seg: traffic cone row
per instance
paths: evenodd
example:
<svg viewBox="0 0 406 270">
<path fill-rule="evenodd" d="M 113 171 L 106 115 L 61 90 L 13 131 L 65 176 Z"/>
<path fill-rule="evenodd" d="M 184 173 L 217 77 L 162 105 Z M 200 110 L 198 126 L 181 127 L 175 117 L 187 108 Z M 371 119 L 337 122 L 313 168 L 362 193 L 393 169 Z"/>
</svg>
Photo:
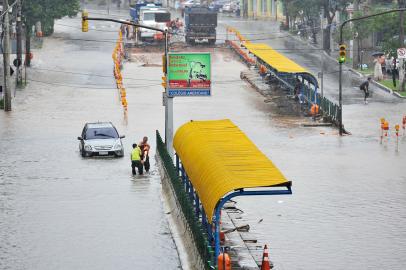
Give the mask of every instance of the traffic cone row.
<svg viewBox="0 0 406 270">
<path fill-rule="evenodd" d="M 390 136 L 389 132 L 390 130 L 389 122 L 383 118 L 380 119 L 381 125 L 381 131 L 380 142 L 382 145 L 383 141 L 387 142 Z M 401 136 L 401 134 L 399 134 L 401 126 L 398 124 L 396 124 L 393 126 L 395 131 L 394 134 L 396 137 L 396 151 L 399 151 L 399 136 Z M 405 132 L 406 126 L 406 115 L 402 117 L 402 122 L 403 136 L 406 136 Z"/>
<path fill-rule="evenodd" d="M 234 33 L 239 41 L 227 40 L 227 45 L 228 43 L 247 64 L 254 65 L 256 64 L 256 60 L 254 58 L 250 57 L 248 52 L 247 51 L 247 50 L 242 49 L 241 44 L 247 43 L 251 42 L 246 38 L 236 29 L 232 27 L 228 27 L 227 30 L 228 33 Z"/>
<path fill-rule="evenodd" d="M 230 41 L 230 39 L 227 43 L 231 46 L 244 61 L 248 64 L 255 65 L 256 61 L 254 58 L 250 57 L 246 51 L 242 49 L 240 45 L 236 42 L 234 41 Z"/>
<path fill-rule="evenodd" d="M 238 38 L 240 42 L 244 42 L 249 43 L 251 42 L 243 36 L 236 28 L 231 27 L 227 27 L 227 31 L 230 33 L 235 33 L 236 37 Z"/>
<path fill-rule="evenodd" d="M 123 85 L 122 75 L 121 72 L 122 64 L 122 60 L 124 56 L 123 40 L 123 36 L 121 31 L 119 31 L 119 37 L 117 41 L 116 46 L 113 52 L 112 56 L 114 63 L 114 67 L 113 71 L 116 82 L 117 88 L 119 90 L 121 103 L 125 111 L 127 111 L 128 105 L 128 103 L 126 97 L 126 90 Z"/>
<path fill-rule="evenodd" d="M 270 270 L 271 268 L 269 258 L 269 251 L 267 245 L 265 245 L 264 248 L 262 260 L 261 266 L 261 270 Z"/>
</svg>

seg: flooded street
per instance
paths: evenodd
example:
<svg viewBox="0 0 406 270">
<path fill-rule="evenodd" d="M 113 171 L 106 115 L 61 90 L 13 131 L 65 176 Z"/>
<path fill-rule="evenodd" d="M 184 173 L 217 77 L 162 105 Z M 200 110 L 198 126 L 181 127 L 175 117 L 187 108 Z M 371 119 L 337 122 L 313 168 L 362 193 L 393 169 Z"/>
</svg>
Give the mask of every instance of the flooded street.
<svg viewBox="0 0 406 270">
<path fill-rule="evenodd" d="M 148 135 L 152 149 L 151 157 L 155 155 L 155 129 L 164 134 L 164 109 L 162 105 L 161 66 L 161 53 L 134 54 L 131 62 L 125 63 L 122 72 L 128 100 L 128 123 L 124 118 L 112 71 L 113 63 L 111 56 L 118 34 L 118 25 L 104 22 L 90 22 L 90 33 L 80 33 L 80 18 L 65 18 L 57 22 L 54 37 L 46 38 L 42 49 L 35 51 L 27 89 L 17 92 L 13 112 L 0 114 L 0 269 L 180 269 L 177 251 L 170 234 L 162 204 L 161 182 L 152 157 L 152 172 L 143 176 L 131 177 L 130 156 L 131 144 Z M 300 126 L 305 119 L 278 115 L 264 102 L 265 98 L 240 79 L 240 72 L 247 68 L 232 53 L 221 48 L 209 48 L 212 55 L 213 87 L 211 97 L 187 97 L 174 99 L 174 130 L 189 120 L 231 119 L 275 164 L 293 184 L 293 195 L 276 197 L 247 197 L 237 200 L 260 244 L 270 244 L 270 257 L 278 270 L 308 269 L 317 270 L 404 269 L 406 265 L 406 155 L 406 136 L 401 137 L 399 152 L 395 151 L 395 137 L 391 131 L 389 141 L 381 145 L 379 141 L 379 117 L 386 117 L 393 126 L 406 112 L 406 103 L 379 92 L 368 106 L 361 104 L 361 96 L 354 101 L 346 100 L 344 108 L 344 124 L 353 135 L 339 138 L 337 129 L 323 127 L 307 128 Z M 122 135 L 125 148 L 125 158 L 82 158 L 78 152 L 78 139 L 85 122 L 111 121 Z M 326 83 L 333 89 L 334 77 Z"/>
<path fill-rule="evenodd" d="M 130 160 L 131 143 L 140 141 L 144 135 L 154 138 L 156 126 L 152 123 L 135 121 L 136 109 L 131 112 L 129 125 L 124 125 L 122 108 L 119 102 L 112 72 L 113 66 L 111 56 L 117 35 L 117 25 L 106 23 L 96 23 L 91 26 L 100 30 L 81 34 L 79 18 L 61 20 L 56 23 L 55 37 L 45 39 L 43 48 L 34 52 L 33 68 L 29 70 L 29 85 L 25 90 L 17 92 L 13 112 L 0 114 L 0 269 L 36 269 L 41 270 L 70 269 L 177 269 L 179 265 L 178 257 L 163 210 L 161 198 L 161 183 L 152 158 L 152 169 L 149 175 L 132 177 L 131 173 Z M 111 121 L 121 134 L 127 135 L 123 141 L 125 148 L 125 158 L 82 158 L 79 153 L 77 136 L 80 136 L 85 122 Z"/>
</svg>

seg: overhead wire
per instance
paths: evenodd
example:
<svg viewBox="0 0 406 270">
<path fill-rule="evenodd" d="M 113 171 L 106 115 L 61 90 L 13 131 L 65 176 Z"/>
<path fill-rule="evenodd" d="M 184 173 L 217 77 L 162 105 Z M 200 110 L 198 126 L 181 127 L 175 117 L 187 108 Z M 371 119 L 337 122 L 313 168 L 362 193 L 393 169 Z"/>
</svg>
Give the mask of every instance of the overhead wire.
<svg viewBox="0 0 406 270">
<path fill-rule="evenodd" d="M 0 15 L 0 17 L 3 17 L 8 11 L 9 13 L 10 8 L 11 8 L 16 4 L 17 4 L 18 1 L 16 0 L 14 3 L 9 5 L 7 10 L 3 11 Z"/>
<path fill-rule="evenodd" d="M 94 74 L 90 73 L 83 73 L 70 71 L 64 70 L 59 70 L 40 68 L 32 68 L 30 69 L 39 70 L 53 72 L 66 74 L 70 74 L 82 76 L 93 76 L 98 77 L 113 78 L 113 76 L 111 75 Z M 145 81 L 152 82 L 162 82 L 159 80 L 140 79 L 124 77 L 123 80 Z M 216 84 L 218 84 L 235 82 L 235 80 L 215 80 L 211 83 Z M 138 87 L 143 86 L 145 85 L 129 84 L 126 86 L 131 86 Z M 100 84 L 85 84 L 87 85 L 100 86 Z M 161 85 L 159 84 L 161 83 L 157 84 L 151 84 L 147 86 L 150 86 Z"/>
</svg>

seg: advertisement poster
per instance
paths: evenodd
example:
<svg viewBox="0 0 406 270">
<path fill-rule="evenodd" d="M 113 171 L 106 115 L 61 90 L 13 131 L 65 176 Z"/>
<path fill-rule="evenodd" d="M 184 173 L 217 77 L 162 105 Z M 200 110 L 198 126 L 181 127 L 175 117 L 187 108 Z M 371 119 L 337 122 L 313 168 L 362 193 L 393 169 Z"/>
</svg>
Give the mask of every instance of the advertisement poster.
<svg viewBox="0 0 406 270">
<path fill-rule="evenodd" d="M 169 96 L 211 96 L 211 57 L 210 53 L 169 53 L 168 58 L 168 79 L 169 87 L 168 92 Z"/>
</svg>

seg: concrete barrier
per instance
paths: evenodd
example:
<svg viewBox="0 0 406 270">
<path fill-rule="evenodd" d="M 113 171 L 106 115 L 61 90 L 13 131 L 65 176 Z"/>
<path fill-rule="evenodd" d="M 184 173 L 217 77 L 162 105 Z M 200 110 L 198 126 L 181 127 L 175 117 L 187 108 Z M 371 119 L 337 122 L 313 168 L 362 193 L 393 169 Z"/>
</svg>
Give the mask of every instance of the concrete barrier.
<svg viewBox="0 0 406 270">
<path fill-rule="evenodd" d="M 162 194 L 164 209 L 175 244 L 177 248 L 182 268 L 186 270 L 205 270 L 204 263 L 195 245 L 191 231 L 184 216 L 178 201 L 177 201 L 175 193 L 168 174 L 157 151 L 157 153 L 155 157 L 159 172 L 161 176 L 162 184 Z"/>
</svg>

